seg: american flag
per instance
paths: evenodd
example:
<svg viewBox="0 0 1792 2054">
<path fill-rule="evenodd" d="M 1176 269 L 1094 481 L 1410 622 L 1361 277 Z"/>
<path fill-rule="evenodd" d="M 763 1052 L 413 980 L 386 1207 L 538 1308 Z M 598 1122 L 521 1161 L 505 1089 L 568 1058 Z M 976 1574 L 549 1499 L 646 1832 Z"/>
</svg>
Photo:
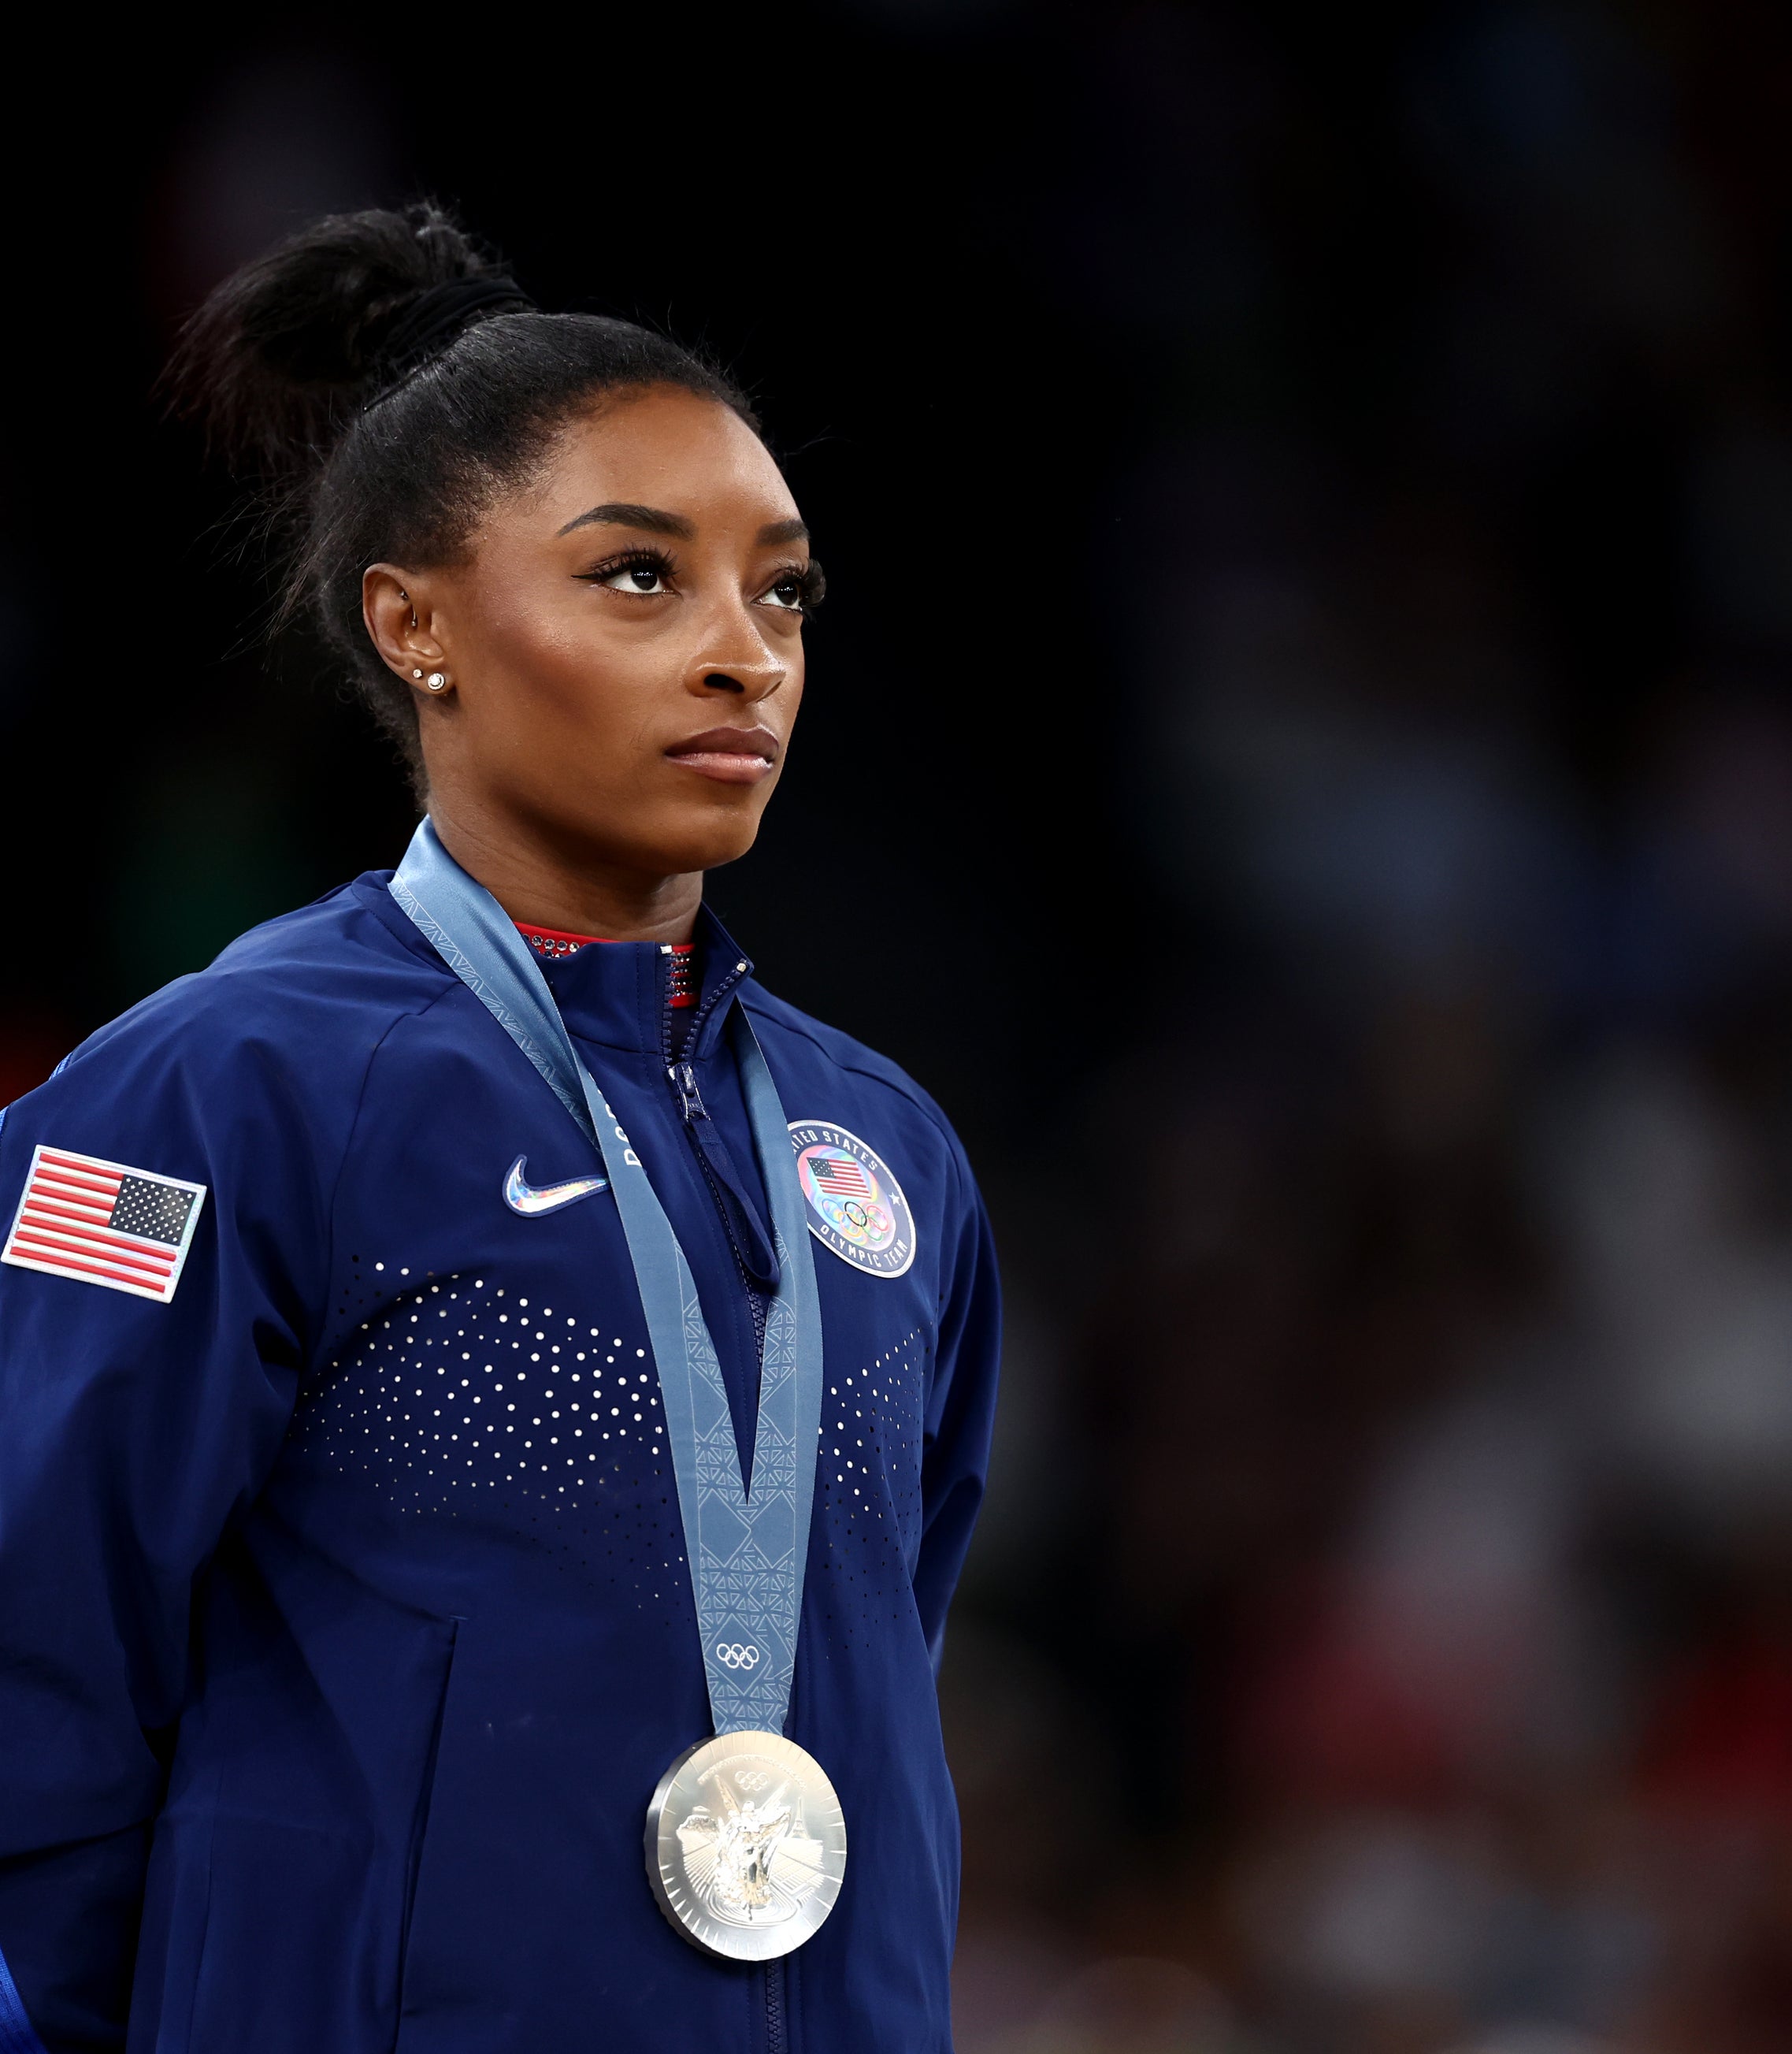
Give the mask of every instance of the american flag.
<svg viewBox="0 0 1792 2054">
<path fill-rule="evenodd" d="M 811 1157 L 810 1169 L 819 1187 L 832 1195 L 868 1200 L 874 1194 L 862 1167 L 848 1157 Z"/>
<path fill-rule="evenodd" d="M 206 1187 L 116 1163 L 39 1145 L 33 1153 L 26 1184 L 0 1261 L 168 1302 L 175 1293 Z"/>
</svg>

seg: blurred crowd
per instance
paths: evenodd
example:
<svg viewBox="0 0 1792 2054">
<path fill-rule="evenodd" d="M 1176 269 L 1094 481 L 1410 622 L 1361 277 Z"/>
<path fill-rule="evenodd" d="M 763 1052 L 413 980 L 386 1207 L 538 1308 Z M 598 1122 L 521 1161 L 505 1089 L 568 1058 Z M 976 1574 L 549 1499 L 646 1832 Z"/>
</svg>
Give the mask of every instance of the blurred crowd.
<svg viewBox="0 0 1792 2054">
<path fill-rule="evenodd" d="M 82 491 L 120 462 L 154 502 L 134 591 L 160 655 L 78 648 L 92 566 L 45 537 L 78 495 L 29 422 L 0 562 L 0 722 L 19 936 L 0 971 L 0 1101 L 36 1080 L 72 1036 L 264 915 L 402 845 L 405 794 L 355 712 L 244 637 L 260 596 L 231 552 L 181 553 L 225 506 L 146 393 L 174 321 L 214 277 L 308 211 L 434 186 L 575 302 L 594 266 L 758 376 L 839 592 L 817 629 L 812 737 L 760 856 L 717 886 L 725 913 L 788 995 L 889 1048 L 960 1120 L 988 1187 L 1012 1302 L 1005 1400 L 988 1511 L 950 1635 L 942 1701 L 965 1828 L 960 2054 L 1780 2054 L 1792 2044 L 1792 32 L 1782 10 L 1739 0 L 1499 0 L 1311 14 L 1295 6 L 861 0 L 801 8 L 784 45 L 808 221 L 738 223 L 729 256 L 670 120 L 619 206 L 573 178 L 588 108 L 535 121 L 540 76 L 496 53 L 490 124 L 419 123 L 349 35 L 216 55 L 150 116 L 128 353 L 87 381 Z M 689 34 L 719 110 L 764 48 L 738 21 Z M 901 683 L 941 723 L 923 784 L 877 722 Z M 120 857 L 66 832 L 70 762 Z M 65 926 L 31 879 L 53 845 Z"/>
<path fill-rule="evenodd" d="M 1189 416 L 1143 449 L 1125 489 L 1130 527 L 1149 538 L 1151 608 L 1134 660 L 1137 844 L 1164 904 L 1128 1033 L 1087 1090 L 1058 1175 L 1004 1194 L 1019 1306 L 995 1529 L 948 1666 L 949 1712 L 969 1843 L 961 2013 L 965 2053 L 1764 2054 L 1792 2045 L 1792 69 L 1783 33 L 1735 10 L 1497 6 L 1413 18 L 1366 88 L 1358 152 L 1302 167 L 1287 75 L 1267 43 L 1162 12 L 1136 23 L 1126 167 L 1145 203 L 1129 285 L 1188 349 Z M 1358 363 L 1328 402 L 1275 387 L 1291 302 L 1312 304 L 1330 193 L 1287 199 L 1300 180 L 1358 182 L 1409 219 Z M 1173 309 L 1150 243 L 1220 248 Z M 1249 377 L 1271 389 L 1216 407 L 1215 386 Z"/>
</svg>

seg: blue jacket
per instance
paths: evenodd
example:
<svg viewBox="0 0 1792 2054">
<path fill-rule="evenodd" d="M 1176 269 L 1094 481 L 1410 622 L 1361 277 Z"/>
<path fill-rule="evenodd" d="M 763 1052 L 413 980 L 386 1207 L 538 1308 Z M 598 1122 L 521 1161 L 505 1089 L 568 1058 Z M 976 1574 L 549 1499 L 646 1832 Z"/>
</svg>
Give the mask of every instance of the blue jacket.
<svg viewBox="0 0 1792 2054">
<path fill-rule="evenodd" d="M 827 1366 L 820 1462 L 789 1733 L 833 1779 L 849 1827 L 849 1868 L 835 1913 L 805 1948 L 768 1969 L 719 1962 L 678 1938 L 649 1895 L 642 1845 L 646 1802 L 667 1764 L 709 1729 L 705 1689 L 651 1352 L 619 1222 L 607 1190 L 526 1214 L 504 1196 L 517 1158 L 534 1188 L 602 1174 L 596 1155 L 529 1064 L 397 907 L 377 872 L 252 934 L 95 1036 L 0 1125 L 0 1228 L 11 1230 L 40 1147 L 205 1187 L 167 1301 L 94 1277 L 0 1262 L 0 2054 L 945 2054 L 959 1854 L 932 1664 L 980 1496 L 994 1403 L 999 1309 L 987 1225 L 960 1145 L 936 1107 L 890 1063 L 766 994 L 712 918 L 699 928 L 703 997 L 682 1092 L 666 1077 L 667 959 L 650 943 L 595 946 L 544 967 L 577 1047 L 633 1139 L 691 1262 L 747 1446 L 758 1368 L 755 1306 L 737 1250 L 764 1198 L 724 1020 L 745 1006 L 793 1125 L 823 1122 L 859 1138 L 899 1180 L 915 1224 L 913 1264 L 889 1274 L 815 1239 Z"/>
</svg>

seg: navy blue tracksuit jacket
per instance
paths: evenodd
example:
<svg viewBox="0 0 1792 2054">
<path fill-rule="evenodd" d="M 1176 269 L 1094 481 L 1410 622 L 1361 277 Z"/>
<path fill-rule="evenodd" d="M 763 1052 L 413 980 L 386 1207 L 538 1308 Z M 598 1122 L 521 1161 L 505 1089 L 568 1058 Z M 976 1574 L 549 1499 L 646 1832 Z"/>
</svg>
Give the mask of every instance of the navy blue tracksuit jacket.
<svg viewBox="0 0 1792 2054">
<path fill-rule="evenodd" d="M 631 1136 L 689 1257 L 747 1446 L 758 1364 L 753 1304 L 709 1155 L 733 1164 L 749 1205 L 764 1202 L 725 1021 L 745 1007 L 791 1120 L 846 1129 L 889 1166 L 913 1212 L 916 1257 L 901 1275 L 867 1269 L 815 1239 L 827 1383 L 790 1734 L 824 1766 L 843 1801 L 851 1849 L 839 1905 L 814 1940 L 769 1969 L 714 1961 L 675 1935 L 649 1895 L 642 1847 L 646 1804 L 667 1764 L 710 1727 L 651 1346 L 609 1191 L 525 1215 L 504 1194 L 516 1158 L 534 1188 L 602 1173 L 596 1154 L 528 1062 L 371 875 L 258 931 L 95 1036 L 0 1124 L 0 1228 L 11 1229 L 40 1148 L 205 1187 L 183 1269 L 168 1300 L 0 1261 L 0 2054 L 945 2054 L 959 1855 L 931 1665 L 981 1493 L 996 1375 L 998 1295 L 984 1219 L 961 1149 L 937 1108 L 889 1062 L 765 994 L 713 919 L 699 928 L 702 995 L 682 1094 L 666 1078 L 668 958 L 650 944 L 595 945 L 544 967 L 578 1049 Z"/>
</svg>

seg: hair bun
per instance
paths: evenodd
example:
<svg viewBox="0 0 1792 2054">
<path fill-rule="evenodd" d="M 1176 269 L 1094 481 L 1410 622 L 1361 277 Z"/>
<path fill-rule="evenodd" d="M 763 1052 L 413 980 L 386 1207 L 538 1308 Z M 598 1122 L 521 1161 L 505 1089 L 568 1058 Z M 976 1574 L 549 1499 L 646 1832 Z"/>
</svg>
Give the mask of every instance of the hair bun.
<svg viewBox="0 0 1792 2054">
<path fill-rule="evenodd" d="M 399 312 L 387 326 L 379 350 L 379 362 L 387 376 L 395 380 L 425 362 L 462 331 L 474 315 L 533 309 L 536 303 L 507 275 L 495 273 L 490 275 L 452 279 L 428 288 Z"/>
<path fill-rule="evenodd" d="M 234 467 L 285 472 L 311 468 L 328 451 L 345 421 L 394 376 L 410 368 L 477 316 L 531 303 L 443 208 L 422 201 L 399 211 L 374 210 L 320 219 L 235 273 L 217 287 L 186 324 L 168 374 L 176 411 L 202 422 L 209 443 Z"/>
</svg>

